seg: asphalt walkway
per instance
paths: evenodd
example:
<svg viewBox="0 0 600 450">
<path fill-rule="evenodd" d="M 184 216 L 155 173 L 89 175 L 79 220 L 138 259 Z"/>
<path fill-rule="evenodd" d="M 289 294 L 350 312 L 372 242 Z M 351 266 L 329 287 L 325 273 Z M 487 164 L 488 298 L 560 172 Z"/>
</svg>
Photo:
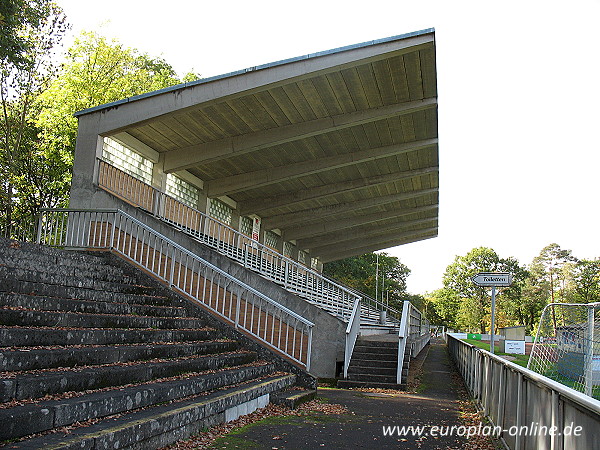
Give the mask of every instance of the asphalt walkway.
<svg viewBox="0 0 600 450">
<path fill-rule="evenodd" d="M 248 427 L 218 441 L 213 448 L 307 449 L 318 449 L 322 448 L 343 449 L 359 448 L 370 449 L 458 449 L 464 446 L 467 437 L 441 435 L 448 427 L 464 425 L 459 416 L 460 409 L 459 400 L 463 400 L 455 372 L 444 343 L 439 339 L 423 350 L 426 354 L 422 367 L 422 378 L 417 393 L 383 394 L 337 389 L 319 389 L 318 396 L 322 401 L 345 406 L 352 413 L 339 415 L 312 414 L 305 416 L 276 417 Z M 409 432 L 405 435 L 399 434 L 402 427 L 425 427 L 421 435 Z M 437 432 L 432 427 L 440 427 Z M 384 429 L 389 430 L 385 436 Z"/>
</svg>

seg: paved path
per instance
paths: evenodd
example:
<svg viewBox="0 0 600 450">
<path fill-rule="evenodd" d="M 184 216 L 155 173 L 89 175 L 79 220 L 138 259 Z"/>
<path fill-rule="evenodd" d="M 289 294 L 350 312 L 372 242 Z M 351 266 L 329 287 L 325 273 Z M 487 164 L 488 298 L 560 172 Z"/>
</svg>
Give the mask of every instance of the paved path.
<svg viewBox="0 0 600 450">
<path fill-rule="evenodd" d="M 317 395 L 325 401 L 346 406 L 353 414 L 341 415 L 320 415 L 297 417 L 273 418 L 264 423 L 252 426 L 240 433 L 225 437 L 214 448 L 305 449 L 317 449 L 321 448 L 340 449 L 360 448 L 369 449 L 461 449 L 467 439 L 455 436 L 436 437 L 430 436 L 399 436 L 397 432 L 392 436 L 384 436 L 383 427 L 426 426 L 427 431 L 432 426 L 462 425 L 459 416 L 459 390 L 453 375 L 454 371 L 445 346 L 441 340 L 437 341 L 423 350 L 428 353 L 423 364 L 423 376 L 419 393 L 394 395 L 365 393 L 357 391 L 336 389 L 320 389 Z"/>
</svg>

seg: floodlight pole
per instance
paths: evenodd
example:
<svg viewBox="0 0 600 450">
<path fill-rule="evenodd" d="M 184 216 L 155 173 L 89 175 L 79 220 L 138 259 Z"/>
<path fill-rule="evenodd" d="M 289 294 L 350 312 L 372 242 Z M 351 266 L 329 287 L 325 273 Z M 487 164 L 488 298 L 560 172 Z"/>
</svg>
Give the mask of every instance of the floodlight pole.
<svg viewBox="0 0 600 450">
<path fill-rule="evenodd" d="M 495 317 L 495 306 L 496 290 L 496 286 L 492 286 L 491 309 L 491 319 L 490 342 L 490 351 L 493 355 L 495 353 L 494 348 L 494 339 Z"/>
</svg>

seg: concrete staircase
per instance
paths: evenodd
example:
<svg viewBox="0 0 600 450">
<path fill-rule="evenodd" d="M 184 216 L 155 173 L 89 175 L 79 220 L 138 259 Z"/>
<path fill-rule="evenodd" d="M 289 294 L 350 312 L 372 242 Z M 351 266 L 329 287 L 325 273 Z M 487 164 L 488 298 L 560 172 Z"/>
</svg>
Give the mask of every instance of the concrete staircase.
<svg viewBox="0 0 600 450">
<path fill-rule="evenodd" d="M 280 392 L 296 385 L 314 387 L 314 379 L 220 322 L 186 299 L 179 296 L 151 278 L 109 254 L 74 252 L 0 239 L 0 443 L 10 443 L 10 448 L 158 448 L 188 437 L 213 424 L 236 418 L 268 403 L 272 395 L 285 398 Z"/>
<path fill-rule="evenodd" d="M 410 359 L 410 345 L 406 348 L 402 374 L 402 383 L 397 385 L 398 343 L 398 335 L 390 334 L 391 335 L 367 336 L 361 336 L 357 339 L 349 366 L 347 379 L 337 381 L 338 387 L 348 388 L 353 387 L 395 389 L 402 390 L 406 388 Z"/>
</svg>

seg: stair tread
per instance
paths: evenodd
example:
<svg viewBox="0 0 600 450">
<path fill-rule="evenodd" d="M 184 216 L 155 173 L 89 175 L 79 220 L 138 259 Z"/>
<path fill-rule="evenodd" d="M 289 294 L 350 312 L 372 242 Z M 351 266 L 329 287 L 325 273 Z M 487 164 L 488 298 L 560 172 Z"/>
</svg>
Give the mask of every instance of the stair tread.
<svg viewBox="0 0 600 450">
<path fill-rule="evenodd" d="M 112 387 L 105 390 L 95 391 L 79 396 L 54 400 L 48 400 L 0 410 L 0 441 L 73 424 L 74 423 L 119 414 L 135 409 L 142 408 L 193 395 L 198 395 L 207 391 L 254 379 L 260 376 L 265 376 L 274 371 L 273 364 L 261 364 L 227 369 L 214 373 L 208 373 L 181 379 L 168 379 L 124 387 Z M 44 422 L 38 424 L 38 428 L 46 429 L 28 429 L 19 423 L 49 415 L 53 416 L 52 426 L 48 427 Z M 225 380 L 228 374 L 233 380 Z"/>
<path fill-rule="evenodd" d="M 96 423 L 75 428 L 67 435 L 55 433 L 37 437 L 11 444 L 11 448 L 41 448 L 50 446 L 75 445 L 84 441 L 106 440 L 110 441 L 118 439 L 124 446 L 140 444 L 140 440 L 147 440 L 152 438 L 153 434 L 187 426 L 191 426 L 193 422 L 199 422 L 198 431 L 205 427 L 201 421 L 209 415 L 204 412 L 209 409 L 216 413 L 221 413 L 241 402 L 236 397 L 255 399 L 260 396 L 280 389 L 293 382 L 294 375 L 274 375 L 260 380 L 251 381 L 239 386 L 230 387 L 203 395 L 196 396 L 167 405 L 160 405 L 126 414 L 115 418 L 107 418 Z M 161 431 L 154 431 L 160 427 Z M 129 442 L 123 443 L 128 438 Z"/>
</svg>

